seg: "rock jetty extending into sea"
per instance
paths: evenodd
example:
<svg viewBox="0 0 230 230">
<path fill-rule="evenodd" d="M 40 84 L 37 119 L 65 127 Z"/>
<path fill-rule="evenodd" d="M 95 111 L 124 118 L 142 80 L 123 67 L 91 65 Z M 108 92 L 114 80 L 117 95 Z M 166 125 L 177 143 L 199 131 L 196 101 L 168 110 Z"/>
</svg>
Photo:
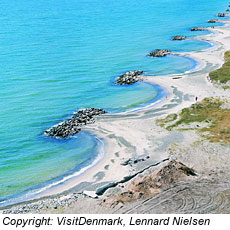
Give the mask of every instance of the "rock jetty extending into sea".
<svg viewBox="0 0 230 230">
<path fill-rule="evenodd" d="M 212 19 L 207 21 L 209 22 L 207 23 L 216 23 L 220 21 L 217 19 Z"/>
<path fill-rule="evenodd" d="M 106 113 L 106 111 L 102 109 L 90 108 L 86 109 L 79 110 L 76 112 L 74 114 L 70 119 L 65 120 L 57 125 L 54 126 L 44 132 L 44 134 L 50 137 L 57 138 L 62 138 L 64 139 L 74 135 L 80 132 L 82 126 L 87 124 L 94 123 L 95 121 L 94 117 Z"/>
<path fill-rule="evenodd" d="M 137 71 L 130 71 L 125 73 L 121 75 L 116 79 L 115 84 L 122 85 L 130 85 L 143 80 L 141 76 L 144 72 L 139 70 Z"/>
<path fill-rule="evenodd" d="M 225 14 L 223 13 L 218 13 L 218 15 L 216 16 L 221 17 L 225 17 Z"/>
<path fill-rule="evenodd" d="M 218 15 L 216 16 L 221 17 L 230 17 L 230 14 L 222 13 L 218 13 Z"/>
<path fill-rule="evenodd" d="M 151 51 L 148 55 L 148 56 L 153 57 L 164 57 L 168 55 L 169 54 L 171 54 L 169 50 L 165 49 L 157 49 L 153 51 Z"/>
<path fill-rule="evenodd" d="M 195 28 L 191 28 L 190 31 L 206 31 L 209 29 L 206 27 L 193 27 Z"/>
<path fill-rule="evenodd" d="M 188 37 L 184 36 L 176 36 L 172 37 L 172 40 L 184 40 Z"/>
</svg>

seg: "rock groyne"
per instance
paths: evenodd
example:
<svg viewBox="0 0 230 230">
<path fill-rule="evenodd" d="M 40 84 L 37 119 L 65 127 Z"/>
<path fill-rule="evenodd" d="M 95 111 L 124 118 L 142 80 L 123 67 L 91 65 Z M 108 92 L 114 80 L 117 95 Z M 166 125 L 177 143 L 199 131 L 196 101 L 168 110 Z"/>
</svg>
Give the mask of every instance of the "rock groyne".
<svg viewBox="0 0 230 230">
<path fill-rule="evenodd" d="M 216 23 L 220 21 L 217 19 L 212 19 L 207 21 L 209 22 L 207 23 Z"/>
<path fill-rule="evenodd" d="M 50 137 L 57 138 L 62 138 L 64 139 L 74 135 L 80 132 L 82 126 L 87 124 L 94 123 L 95 121 L 94 117 L 106 113 L 106 111 L 102 109 L 90 108 L 86 109 L 79 110 L 76 112 L 74 114 L 70 119 L 65 120 L 57 125 L 54 126 L 44 132 L 44 134 Z"/>
<path fill-rule="evenodd" d="M 144 72 L 139 70 L 137 71 L 130 71 L 125 73 L 121 75 L 116 79 L 115 84 L 120 85 L 130 85 L 143 80 L 141 76 Z"/>
<path fill-rule="evenodd" d="M 184 36 L 179 36 L 181 35 L 172 37 L 172 40 L 184 40 L 188 37 Z"/>
<path fill-rule="evenodd" d="M 206 27 L 194 27 L 189 30 L 191 31 L 206 31 L 209 29 Z"/>
<path fill-rule="evenodd" d="M 170 51 L 166 49 L 157 49 L 153 51 L 151 51 L 148 55 L 148 56 L 153 57 L 164 57 L 168 55 L 169 53 L 170 55 Z"/>
</svg>

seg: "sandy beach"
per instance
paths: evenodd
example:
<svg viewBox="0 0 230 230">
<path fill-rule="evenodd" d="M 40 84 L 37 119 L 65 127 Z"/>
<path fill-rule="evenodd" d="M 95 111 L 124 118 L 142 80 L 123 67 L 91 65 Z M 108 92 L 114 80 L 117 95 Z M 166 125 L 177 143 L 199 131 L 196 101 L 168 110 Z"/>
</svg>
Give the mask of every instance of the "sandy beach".
<svg viewBox="0 0 230 230">
<path fill-rule="evenodd" d="M 37 201 L 13 207 L 3 212 L 14 212 L 19 209 L 34 213 L 230 213 L 230 186 L 229 181 L 230 177 L 229 160 L 230 146 L 219 143 L 212 143 L 204 139 L 194 130 L 181 131 L 177 130 L 169 131 L 157 125 L 156 120 L 173 113 L 177 113 L 182 109 L 202 100 L 207 97 L 218 97 L 230 99 L 229 90 L 225 90 L 217 84 L 208 81 L 208 73 L 219 68 L 224 64 L 224 53 L 230 49 L 230 28 L 225 19 L 225 26 L 210 28 L 211 33 L 207 35 L 193 38 L 214 44 L 211 48 L 202 51 L 183 53 L 179 54 L 194 59 L 199 63 L 196 69 L 179 75 L 167 76 L 145 76 L 144 81 L 162 86 L 169 93 L 166 98 L 152 107 L 148 107 L 132 113 L 126 113 L 103 115 L 97 118 L 94 124 L 87 125 L 84 130 L 94 134 L 103 141 L 103 148 L 99 162 L 82 174 L 72 178 L 54 189 L 47 189 Z M 112 207 L 100 205 L 102 201 L 125 190 L 131 182 L 164 166 L 171 159 L 179 161 L 195 170 L 198 176 L 184 178 L 171 188 L 161 192 L 147 201 L 140 200 Z M 61 206 L 55 205 L 55 201 L 60 203 L 60 199 L 70 201 Z M 30 208 L 39 202 L 40 208 Z M 97 196 L 101 190 L 103 194 Z"/>
</svg>

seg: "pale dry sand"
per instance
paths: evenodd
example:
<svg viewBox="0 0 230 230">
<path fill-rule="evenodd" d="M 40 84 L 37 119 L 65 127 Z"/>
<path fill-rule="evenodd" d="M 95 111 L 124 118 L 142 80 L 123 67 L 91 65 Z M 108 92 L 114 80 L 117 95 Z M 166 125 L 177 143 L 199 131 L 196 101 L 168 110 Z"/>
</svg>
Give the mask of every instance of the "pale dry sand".
<svg viewBox="0 0 230 230">
<path fill-rule="evenodd" d="M 212 84 L 208 79 L 208 73 L 222 66 L 224 62 L 224 52 L 230 49 L 230 28 L 227 24 L 222 27 L 210 28 L 214 33 L 193 39 L 197 39 L 210 42 L 216 45 L 204 51 L 184 53 L 179 54 L 196 59 L 200 64 L 195 70 L 180 75 L 168 76 L 149 76 L 145 77 L 145 81 L 163 86 L 169 92 L 169 96 L 164 100 L 153 107 L 144 109 L 133 113 L 125 113 L 110 115 L 105 115 L 98 118 L 95 124 L 89 125 L 84 129 L 95 134 L 100 138 L 105 139 L 105 154 L 98 164 L 89 169 L 83 174 L 74 178 L 55 189 L 46 191 L 43 195 L 47 196 L 65 192 L 81 192 L 85 190 L 94 192 L 106 185 L 112 182 L 119 182 L 126 176 L 132 175 L 141 171 L 146 168 L 151 167 L 141 175 L 148 173 L 158 167 L 150 166 L 169 157 L 177 159 L 196 170 L 199 176 L 194 180 L 184 182 L 181 186 L 185 183 L 193 183 L 193 188 L 197 187 L 197 191 L 201 188 L 209 189 L 213 182 L 222 184 L 213 188 L 217 192 L 222 192 L 230 188 L 230 185 L 226 182 L 230 179 L 229 160 L 230 149 L 228 145 L 211 144 L 201 138 L 198 134 L 193 131 L 168 131 L 156 125 L 156 119 L 164 117 L 168 114 L 175 113 L 179 111 L 183 108 L 195 103 L 195 96 L 200 102 L 203 98 L 215 96 L 230 98 L 230 94 L 217 85 Z M 130 204 L 126 207 L 120 207 L 120 209 L 110 209 L 104 208 L 99 205 L 100 201 L 110 195 L 123 191 L 129 182 L 119 184 L 114 188 L 109 189 L 97 201 L 90 198 L 82 198 L 67 208 L 62 209 L 41 211 L 42 212 L 86 213 L 111 213 L 115 212 L 122 213 L 130 213 L 135 212 L 137 203 Z M 178 212 L 199 212 L 199 209 L 190 208 L 174 210 L 172 205 L 166 209 L 159 208 L 155 205 L 151 212 L 169 213 Z M 138 159 L 142 158 L 146 159 L 135 164 L 125 166 L 121 164 L 128 159 Z M 138 213 L 146 213 L 149 208 L 142 205 Z M 165 195 L 160 193 L 156 199 L 166 200 Z M 201 182 L 205 180 L 209 181 L 204 186 Z M 203 194 L 204 190 L 200 189 L 200 194 Z M 216 208 L 217 213 L 222 211 Z"/>
</svg>

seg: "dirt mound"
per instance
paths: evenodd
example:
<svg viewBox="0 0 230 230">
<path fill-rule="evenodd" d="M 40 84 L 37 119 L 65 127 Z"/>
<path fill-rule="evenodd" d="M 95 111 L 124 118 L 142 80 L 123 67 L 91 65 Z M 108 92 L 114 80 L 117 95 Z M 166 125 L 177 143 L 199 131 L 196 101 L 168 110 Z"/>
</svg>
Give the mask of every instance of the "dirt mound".
<svg viewBox="0 0 230 230">
<path fill-rule="evenodd" d="M 111 207 L 115 207 L 117 204 L 122 203 L 134 201 L 140 199 L 144 199 L 155 195 L 159 193 L 163 190 L 172 186 L 178 181 L 182 178 L 186 176 L 195 176 L 196 174 L 193 169 L 186 166 L 182 163 L 174 160 L 172 160 L 166 164 L 166 165 L 147 176 L 142 177 L 135 180 L 129 185 L 127 190 L 115 196 L 110 197 L 103 202 Z"/>
</svg>

